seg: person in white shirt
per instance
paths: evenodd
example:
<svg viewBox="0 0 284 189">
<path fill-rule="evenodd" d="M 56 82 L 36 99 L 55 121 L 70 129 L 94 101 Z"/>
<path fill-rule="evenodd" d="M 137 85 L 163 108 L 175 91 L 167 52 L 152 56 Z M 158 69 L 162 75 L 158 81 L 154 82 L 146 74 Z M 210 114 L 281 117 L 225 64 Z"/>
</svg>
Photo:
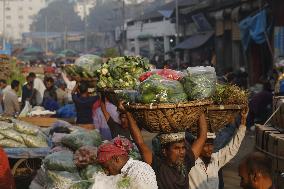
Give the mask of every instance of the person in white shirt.
<svg viewBox="0 0 284 189">
<path fill-rule="evenodd" d="M 44 92 L 46 89 L 46 88 L 43 81 L 39 78 L 37 78 L 35 73 L 31 72 L 32 73 L 29 73 L 28 77 L 30 78 L 33 83 L 34 90 L 35 88 L 38 92 L 36 96 L 36 101 L 40 104 L 42 103 L 43 99 Z"/>
<path fill-rule="evenodd" d="M 62 72 L 61 74 L 62 78 L 66 84 L 67 85 L 66 89 L 68 96 L 69 103 L 70 102 L 72 102 L 72 92 L 76 85 L 76 81 L 72 81 L 70 77 L 69 79 L 68 76 L 64 73 Z"/>
<path fill-rule="evenodd" d="M 142 189 L 158 189 L 155 173 L 151 166 L 144 162 L 140 161 L 134 160 L 128 156 L 128 151 L 130 147 L 128 146 L 132 145 L 130 141 L 126 139 L 122 139 L 118 137 L 114 139 L 113 138 L 113 142 L 106 143 L 101 145 L 98 149 L 97 156 L 97 160 L 103 167 L 107 174 L 112 175 L 117 175 L 121 174 L 128 177 Z"/>
<path fill-rule="evenodd" d="M 189 189 L 219 189 L 219 179 L 218 174 L 219 170 L 233 158 L 237 153 L 243 140 L 245 135 L 246 129 L 247 108 L 242 111 L 241 116 L 242 114 L 241 124 L 238 129 L 235 135 L 231 140 L 228 145 L 223 148 L 217 152 L 213 153 L 214 148 L 213 144 L 215 136 L 216 137 L 214 133 L 208 133 L 206 144 L 204 146 L 200 157 L 196 160 L 195 165 L 191 170 L 189 174 Z"/>
</svg>

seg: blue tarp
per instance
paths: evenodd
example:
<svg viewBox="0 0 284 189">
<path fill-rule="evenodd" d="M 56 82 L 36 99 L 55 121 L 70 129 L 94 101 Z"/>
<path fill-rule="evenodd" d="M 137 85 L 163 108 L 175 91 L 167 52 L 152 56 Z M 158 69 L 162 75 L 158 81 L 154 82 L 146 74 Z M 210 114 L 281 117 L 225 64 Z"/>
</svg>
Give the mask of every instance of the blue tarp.
<svg viewBox="0 0 284 189">
<path fill-rule="evenodd" d="M 12 52 L 12 45 L 9 43 L 5 43 L 5 49 L 1 50 L 0 49 L 0 54 L 10 55 L 8 56 L 10 56 Z"/>
<path fill-rule="evenodd" d="M 180 43 L 173 49 L 178 50 L 184 50 L 184 49 L 188 50 L 197 48 L 202 46 L 203 45 L 213 36 L 214 32 L 209 31 L 211 32 L 202 33 L 191 36 Z"/>
<path fill-rule="evenodd" d="M 4 150 L 9 158 L 21 159 L 24 158 L 42 158 L 49 154 L 50 150 L 50 148 L 48 147 L 46 148 L 4 148 Z"/>
<path fill-rule="evenodd" d="M 252 39 L 255 43 L 260 44 L 261 44 L 265 42 L 266 41 L 266 37 L 265 35 L 269 30 L 267 24 L 267 11 L 265 10 L 260 11 L 260 12 L 253 16 L 250 16 L 241 21 L 239 25 L 241 33 L 241 38 L 244 48 L 247 49 Z"/>
<path fill-rule="evenodd" d="M 76 117 L 76 109 L 74 104 L 68 104 L 64 106 L 57 110 L 57 117 L 60 118 L 72 118 Z"/>
</svg>

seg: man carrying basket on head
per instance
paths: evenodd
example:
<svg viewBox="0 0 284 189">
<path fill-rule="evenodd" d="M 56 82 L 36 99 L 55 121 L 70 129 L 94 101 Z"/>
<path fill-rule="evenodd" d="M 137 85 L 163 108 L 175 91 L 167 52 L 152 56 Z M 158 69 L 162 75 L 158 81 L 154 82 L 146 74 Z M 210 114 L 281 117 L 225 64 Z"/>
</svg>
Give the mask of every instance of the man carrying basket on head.
<svg viewBox="0 0 284 189">
<path fill-rule="evenodd" d="M 129 126 L 132 137 L 138 147 L 144 161 L 150 165 L 151 165 L 155 172 L 157 179 L 158 187 L 161 189 L 185 189 L 189 188 L 189 181 L 188 174 L 191 168 L 195 165 L 195 161 L 199 156 L 201 154 L 202 148 L 205 143 L 207 135 L 207 125 L 204 113 L 199 117 L 199 137 L 195 141 L 190 148 L 186 145 L 185 138 L 185 133 L 181 133 L 161 134 L 158 136 L 160 140 L 162 153 L 161 156 L 154 155 L 150 148 L 146 145 L 144 141 L 140 130 L 138 127 L 136 122 L 130 113 L 126 112 L 129 122 Z M 120 111 L 126 111 L 121 104 L 119 107 Z"/>
<path fill-rule="evenodd" d="M 246 120 L 248 111 L 248 107 L 242 110 L 241 116 L 241 123 L 238 130 L 234 136 L 228 144 L 217 152 L 213 154 L 214 146 L 213 144 L 216 137 L 214 133 L 208 133 L 206 142 L 202 149 L 200 157 L 196 160 L 195 165 L 191 170 L 189 174 L 189 189 L 219 189 L 219 182 L 218 171 L 233 158 L 237 153 L 240 147 L 245 135 L 246 131 Z"/>
</svg>

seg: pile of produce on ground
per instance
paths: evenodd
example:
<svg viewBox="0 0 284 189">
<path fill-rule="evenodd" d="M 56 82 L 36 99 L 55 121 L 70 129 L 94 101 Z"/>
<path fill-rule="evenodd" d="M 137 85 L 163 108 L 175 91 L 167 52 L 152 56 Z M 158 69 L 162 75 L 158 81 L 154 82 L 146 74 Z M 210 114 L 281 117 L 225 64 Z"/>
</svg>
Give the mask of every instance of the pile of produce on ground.
<svg viewBox="0 0 284 189">
<path fill-rule="evenodd" d="M 105 89 L 103 88 L 122 89 L 133 89 L 138 85 L 141 74 L 147 71 L 149 71 L 150 67 L 149 61 L 147 59 L 138 57 L 126 56 L 125 57 L 121 57 L 113 58 L 109 59 L 108 62 L 104 63 L 99 71 L 98 69 L 97 72 L 98 82 L 97 84 L 98 88 Z"/>
<path fill-rule="evenodd" d="M 95 77 L 96 71 L 100 69 L 103 62 L 102 58 L 98 56 L 87 54 L 89 55 L 84 55 L 79 58 L 76 60 L 74 65 L 69 65 L 65 67 L 64 68 L 65 72 L 70 76 L 76 79 L 77 78 L 84 79 L 82 80 L 92 79 Z"/>
<path fill-rule="evenodd" d="M 14 120 L 0 121 L 0 146 L 4 148 L 22 148 L 20 147 L 35 148 L 48 147 L 48 144 L 46 135 L 42 132 L 40 128 L 29 123 L 13 119 Z"/>
<path fill-rule="evenodd" d="M 103 143 L 101 135 L 99 134 L 97 130 L 89 131 L 79 127 L 75 127 L 63 121 L 58 121 L 49 131 L 51 140 L 52 138 L 53 148 L 50 153 L 43 161 L 42 166 L 37 175 L 31 184 L 29 189 L 37 189 L 41 188 L 53 189 L 57 188 L 64 189 L 85 189 L 94 188 L 95 181 L 102 182 L 101 178 L 108 178 L 104 172 L 103 168 L 97 162 L 97 147 Z M 137 149 L 131 144 L 129 147 L 129 156 L 136 159 L 141 159 Z M 116 185 L 122 186 L 116 188 L 126 189 L 128 185 L 124 178 L 121 177 L 116 180 L 117 181 Z M 111 141 L 104 141 L 107 142 L 121 142 L 121 144 L 125 144 L 127 139 L 122 138 L 120 139 L 114 139 Z"/>
</svg>

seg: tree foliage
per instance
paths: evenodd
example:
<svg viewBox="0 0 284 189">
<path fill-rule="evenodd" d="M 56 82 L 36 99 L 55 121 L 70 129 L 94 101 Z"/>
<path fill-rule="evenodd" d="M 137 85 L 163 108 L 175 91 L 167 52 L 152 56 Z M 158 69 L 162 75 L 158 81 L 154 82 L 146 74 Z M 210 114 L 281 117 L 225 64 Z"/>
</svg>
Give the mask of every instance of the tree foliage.
<svg viewBox="0 0 284 189">
<path fill-rule="evenodd" d="M 88 21 L 89 27 L 91 30 L 100 31 L 107 31 L 111 30 L 111 28 L 118 25 L 122 20 L 121 12 L 119 8 L 120 7 L 121 7 L 120 3 L 116 0 L 107 0 L 109 1 L 98 0 L 96 5 L 91 11 L 89 16 L 88 17 Z"/>
<path fill-rule="evenodd" d="M 84 31 L 84 23 L 74 10 L 74 4 L 71 2 L 67 0 L 56 0 L 58 1 L 53 1 L 45 8 L 41 10 L 40 11 L 36 17 L 31 27 L 31 30 L 41 32 L 45 31 L 45 26 L 46 22 L 45 22 L 47 19 L 47 31 L 52 32 L 76 31 Z"/>
</svg>

